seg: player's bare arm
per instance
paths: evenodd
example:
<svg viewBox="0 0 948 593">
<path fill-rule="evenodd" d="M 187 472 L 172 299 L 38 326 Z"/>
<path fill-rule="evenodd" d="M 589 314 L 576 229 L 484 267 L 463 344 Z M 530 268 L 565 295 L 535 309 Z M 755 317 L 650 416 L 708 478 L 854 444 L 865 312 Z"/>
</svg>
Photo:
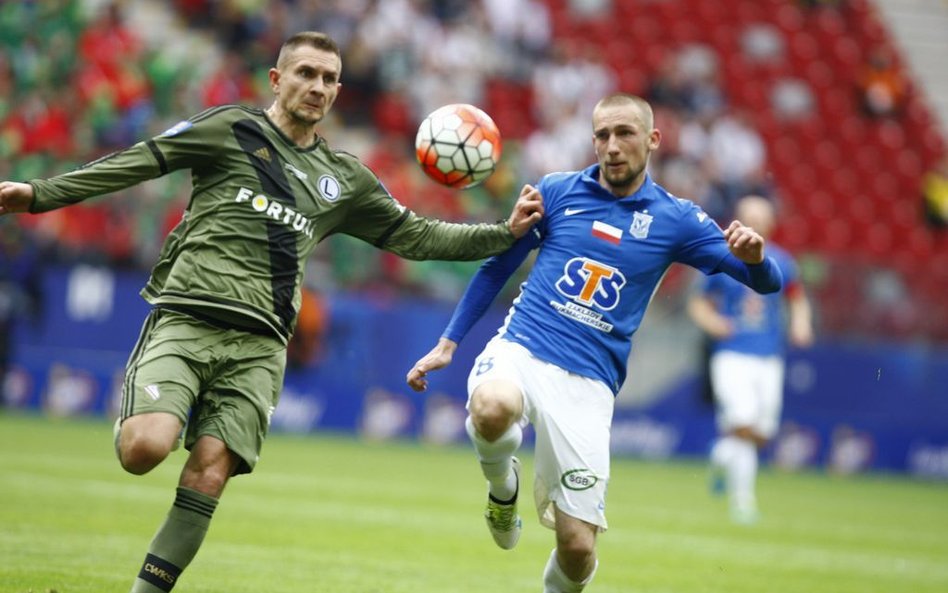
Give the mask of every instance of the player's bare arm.
<svg viewBox="0 0 948 593">
<path fill-rule="evenodd" d="M 744 225 L 740 221 L 734 220 L 724 231 L 724 235 L 730 250 L 733 255 L 742 261 L 748 264 L 758 264 L 764 262 L 764 247 L 765 241 L 763 237 L 752 228 Z"/>
<path fill-rule="evenodd" d="M 802 289 L 788 300 L 789 323 L 788 332 L 788 336 L 792 344 L 797 347 L 808 347 L 812 345 L 815 339 L 812 322 L 812 313 L 810 304 L 808 299 Z"/>
<path fill-rule="evenodd" d="M 539 191 L 531 185 L 527 184 L 522 189 L 508 220 L 508 225 L 511 231 L 514 235 L 518 239 L 526 234 L 536 223 L 540 221 L 544 214 L 543 199 Z"/>
<path fill-rule="evenodd" d="M 446 338 L 440 338 L 438 344 L 427 354 L 417 361 L 407 375 L 406 380 L 409 386 L 414 390 L 418 392 L 426 391 L 428 384 L 426 377 L 429 372 L 443 368 L 449 365 L 453 359 L 453 355 L 457 347 L 457 343 Z"/>
<path fill-rule="evenodd" d="M 710 336 L 716 339 L 722 339 L 730 336 L 733 332 L 733 326 L 730 320 L 726 317 L 718 312 L 713 302 L 706 297 L 697 295 L 690 298 L 687 305 L 687 310 L 690 316 L 700 328 Z"/>
<path fill-rule="evenodd" d="M 0 216 L 13 213 L 17 213 L 28 212 L 33 200 L 34 195 L 33 188 L 30 184 L 6 181 L 0 182 Z"/>
</svg>

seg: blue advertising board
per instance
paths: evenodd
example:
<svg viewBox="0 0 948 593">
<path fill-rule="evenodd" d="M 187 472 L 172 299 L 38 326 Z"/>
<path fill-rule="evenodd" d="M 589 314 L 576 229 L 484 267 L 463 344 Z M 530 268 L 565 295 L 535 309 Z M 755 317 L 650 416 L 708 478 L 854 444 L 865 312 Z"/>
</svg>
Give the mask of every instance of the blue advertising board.
<svg viewBox="0 0 948 593">
<path fill-rule="evenodd" d="M 431 375 L 427 394 L 411 392 L 403 380 L 410 367 L 435 344 L 452 311 L 449 304 L 355 294 L 327 294 L 330 319 L 323 356 L 311 366 L 289 370 L 273 422 L 274 430 L 301 432 L 344 431 L 372 439 L 417 438 L 439 443 L 463 442 L 467 371 L 476 354 L 501 324 L 504 310 L 491 310 L 462 343 L 450 367 Z M 904 471 L 931 478 L 948 478 L 948 349 L 921 345 L 823 343 L 809 350 L 791 352 L 787 364 L 787 383 L 782 429 L 765 456 L 773 463 L 789 469 L 817 467 L 844 474 L 869 470 Z M 3 388 L 5 405 L 60 415 L 116 415 L 125 363 L 149 307 L 138 295 L 146 276 L 81 266 L 47 271 L 44 281 L 44 310 L 37 320 L 22 320 L 14 329 L 14 357 Z M 701 379 L 696 368 L 640 405 L 617 405 L 611 436 L 615 453 L 656 459 L 705 455 L 715 434 L 713 410 L 701 396 Z"/>
</svg>

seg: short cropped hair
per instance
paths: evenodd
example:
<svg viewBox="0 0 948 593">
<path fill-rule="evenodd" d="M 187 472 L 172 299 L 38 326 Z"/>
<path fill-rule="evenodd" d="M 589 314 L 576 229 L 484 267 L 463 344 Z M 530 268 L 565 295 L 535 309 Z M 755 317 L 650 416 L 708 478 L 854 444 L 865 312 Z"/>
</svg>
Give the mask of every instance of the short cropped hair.
<svg viewBox="0 0 948 593">
<path fill-rule="evenodd" d="M 636 106 L 642 114 L 644 122 L 649 130 L 654 127 L 654 117 L 652 109 L 649 103 L 644 99 L 636 95 L 625 93 L 613 93 L 602 98 L 595 106 L 594 112 L 604 107 L 609 107 L 627 105 L 631 104 Z"/>
<path fill-rule="evenodd" d="M 333 53 L 341 58 L 341 52 L 339 47 L 334 40 L 325 33 L 314 31 L 304 31 L 295 34 L 288 38 L 282 45 L 277 61 L 276 68 L 281 68 L 290 52 L 301 46 L 309 46 L 321 50 Z"/>
</svg>

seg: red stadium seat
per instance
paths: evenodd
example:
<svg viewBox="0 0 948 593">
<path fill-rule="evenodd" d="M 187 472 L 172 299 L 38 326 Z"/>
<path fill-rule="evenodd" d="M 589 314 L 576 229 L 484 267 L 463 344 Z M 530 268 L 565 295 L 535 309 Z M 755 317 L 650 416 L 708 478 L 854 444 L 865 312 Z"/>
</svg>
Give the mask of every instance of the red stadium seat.
<svg viewBox="0 0 948 593">
<path fill-rule="evenodd" d="M 823 90 L 818 98 L 821 109 L 822 116 L 828 121 L 834 121 L 841 120 L 852 113 L 854 109 L 854 97 L 853 92 L 849 88 L 836 85 Z"/>
<path fill-rule="evenodd" d="M 872 197 L 862 192 L 856 191 L 850 191 L 846 198 L 848 209 L 847 216 L 849 220 L 861 226 L 873 223 L 877 217 L 875 202 Z"/>
<path fill-rule="evenodd" d="M 844 196 L 852 196 L 857 189 L 860 179 L 858 176 L 849 169 L 842 169 L 837 171 L 830 177 L 829 182 L 831 189 L 839 195 Z"/>
<path fill-rule="evenodd" d="M 838 122 L 839 138 L 846 146 L 846 150 L 849 155 L 853 154 L 859 149 L 866 146 L 865 140 L 868 133 L 867 126 L 865 118 L 860 115 L 851 113 L 842 117 Z"/>
<path fill-rule="evenodd" d="M 790 41 L 789 48 L 791 57 L 801 70 L 811 62 L 817 59 L 820 55 L 821 50 L 815 37 L 809 33 L 804 31 L 794 35 Z"/>
<path fill-rule="evenodd" d="M 792 251 L 796 251 L 806 247 L 812 247 L 809 243 L 811 234 L 811 230 L 813 226 L 810 221 L 806 216 L 790 214 L 782 217 L 777 230 L 776 240 L 783 246 Z"/>
<path fill-rule="evenodd" d="M 832 64 L 838 75 L 841 75 L 843 80 L 851 79 L 855 79 L 864 60 L 863 53 L 858 43 L 852 37 L 841 37 L 832 40 L 830 45 L 831 49 L 830 57 L 832 58 Z"/>
<path fill-rule="evenodd" d="M 834 72 L 824 61 L 814 61 L 807 65 L 804 72 L 806 78 L 814 88 L 817 93 L 823 93 L 838 82 Z"/>
<path fill-rule="evenodd" d="M 784 3 L 779 4 L 774 15 L 774 23 L 789 36 L 803 30 L 806 25 L 803 10 L 797 5 L 793 3 Z"/>
<path fill-rule="evenodd" d="M 916 224 L 910 229 L 906 243 L 911 257 L 920 263 L 931 256 L 934 252 L 935 246 L 932 229 L 926 226 Z"/>
<path fill-rule="evenodd" d="M 840 206 L 839 202 L 834 195 L 829 192 L 821 190 L 814 190 L 806 193 L 806 210 L 811 220 L 824 221 L 828 221 L 840 215 Z"/>
<path fill-rule="evenodd" d="M 896 157 L 895 164 L 895 172 L 900 178 L 901 183 L 907 191 L 912 191 L 919 190 L 921 177 L 925 173 L 921 159 L 918 153 L 910 149 L 899 151 Z"/>
<path fill-rule="evenodd" d="M 894 121 L 885 120 L 870 130 L 872 132 L 878 144 L 892 151 L 898 151 L 904 148 L 906 143 L 906 136 L 901 124 Z"/>
<path fill-rule="evenodd" d="M 869 225 L 866 233 L 867 245 L 870 252 L 875 256 L 883 258 L 891 254 L 894 242 L 893 230 L 890 224 L 886 222 L 874 222 Z"/>
<path fill-rule="evenodd" d="M 852 224 L 847 219 L 833 219 L 823 226 L 823 231 L 818 237 L 821 245 L 830 253 L 845 253 L 849 251 L 852 245 L 854 237 Z"/>
<path fill-rule="evenodd" d="M 843 165 L 841 152 L 834 140 L 824 139 L 819 142 L 813 150 L 813 154 L 819 167 L 829 172 L 839 169 Z"/>
<path fill-rule="evenodd" d="M 619 90 L 623 92 L 639 95 L 643 95 L 647 92 L 650 80 L 643 70 L 639 69 L 634 66 L 628 66 L 618 72 L 619 80 Z"/>
<path fill-rule="evenodd" d="M 883 168 L 883 158 L 881 149 L 877 146 L 869 143 L 865 143 L 860 145 L 854 154 L 850 154 L 850 158 L 854 160 L 855 164 L 860 172 L 860 174 L 870 178 L 878 173 Z"/>
</svg>

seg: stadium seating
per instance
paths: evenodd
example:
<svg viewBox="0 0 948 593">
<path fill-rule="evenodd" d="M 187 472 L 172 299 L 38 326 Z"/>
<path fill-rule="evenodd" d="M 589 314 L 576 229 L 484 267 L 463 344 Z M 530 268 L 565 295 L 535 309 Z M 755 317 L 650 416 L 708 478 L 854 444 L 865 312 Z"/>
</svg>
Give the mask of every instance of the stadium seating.
<svg viewBox="0 0 948 593">
<path fill-rule="evenodd" d="M 858 79 L 860 71 L 871 52 L 882 47 L 893 55 L 903 78 L 911 78 L 870 1 L 842 0 L 835 6 L 811 7 L 781 0 L 614 0 L 612 13 L 592 22 L 572 18 L 568 2 L 550 2 L 556 35 L 603 45 L 607 60 L 617 71 L 624 91 L 640 92 L 667 52 L 690 41 L 707 44 L 719 53 L 725 87 L 731 106 L 752 110 L 759 131 L 768 145 L 769 167 L 786 209 L 777 238 L 793 251 L 814 253 L 841 267 L 847 262 L 895 268 L 920 307 L 935 315 L 919 325 L 900 329 L 946 339 L 948 323 L 943 302 L 948 291 L 948 234 L 925 227 L 921 210 L 920 179 L 946 149 L 934 119 L 921 94 L 910 83 L 905 109 L 888 118 L 872 118 L 860 110 Z M 811 118 L 784 122 L 772 112 L 770 91 L 776 81 L 789 76 L 806 82 L 815 94 L 816 109 Z M 738 38 L 745 26 L 769 24 L 782 33 L 787 53 L 783 59 L 757 65 L 743 54 Z M 823 314 L 846 325 L 846 314 L 854 299 L 855 278 L 838 282 L 832 277 L 825 280 L 821 293 Z M 616 35 L 619 22 L 629 34 Z"/>
<path fill-rule="evenodd" d="M 948 233 L 924 226 L 919 180 L 945 152 L 945 141 L 923 95 L 915 88 L 899 52 L 870 0 L 842 0 L 819 3 L 785 0 L 611 0 L 598 12 L 577 14 L 572 0 L 546 0 L 554 39 L 591 46 L 616 75 L 620 90 L 644 95 L 675 51 L 694 42 L 713 49 L 718 58 L 719 82 L 731 108 L 752 113 L 752 121 L 767 147 L 769 179 L 784 207 L 777 239 L 792 251 L 819 259 L 829 270 L 815 286 L 823 315 L 846 324 L 852 301 L 835 283 L 847 286 L 845 267 L 894 269 L 918 307 L 935 316 L 905 331 L 948 340 L 948 318 L 944 295 L 948 293 Z M 41 151 L 0 166 L 13 178 L 61 171 L 63 160 L 85 161 L 157 130 L 143 128 L 152 105 L 158 120 L 181 116 L 173 84 L 161 84 L 163 67 L 159 54 L 142 53 L 138 69 L 148 72 L 150 85 L 133 76 L 97 83 L 86 68 L 73 70 L 78 96 L 70 135 L 85 143 L 54 159 Z M 510 141 L 524 140 L 538 127 L 537 98 L 529 80 L 501 74 L 488 77 L 482 93 L 484 105 Z M 130 240 L 102 247 L 94 234 L 80 232 L 79 220 L 91 219 L 84 229 L 119 226 L 107 207 L 94 204 L 70 217 L 56 213 L 40 224 L 44 233 L 59 233 L 65 258 L 83 251 L 80 244 L 107 251 L 106 258 L 151 261 L 156 238 L 137 246 Z M 897 73 L 908 81 L 904 105 L 892 116 L 872 117 L 862 110 L 859 92 L 860 73 L 868 58 L 880 48 L 891 54 Z M 116 22 L 81 22 L 77 1 L 69 1 L 61 16 L 61 53 L 74 54 L 97 47 L 89 42 L 91 31 L 110 43 L 123 42 L 132 53 L 141 52 L 139 42 Z M 391 132 L 404 135 L 411 131 L 403 96 L 373 91 L 365 95 L 376 99 L 371 112 Z M 786 80 L 806 86 L 812 94 L 812 110 L 787 117 L 774 109 L 774 90 Z M 12 34 L 25 29 L 21 12 L 12 8 L 0 14 L 1 47 L 15 57 L 30 49 Z M 178 211 L 187 189 L 181 181 L 158 187 L 159 199 L 133 201 L 146 207 Z M 209 28 L 216 3 L 179 0 L 171 4 L 186 17 L 181 21 Z M 747 53 L 744 34 L 754 27 L 776 35 L 773 55 L 765 60 Z M 14 109 L 5 118 L 0 99 L 0 157 L 11 157 L 11 138 L 41 136 L 17 133 Z M 141 212 L 128 214 L 129 224 L 145 226 L 135 236 L 152 236 L 147 220 L 166 218 L 164 211 L 143 217 Z M 446 205 L 457 205 L 450 198 L 425 201 L 439 206 L 433 215 L 449 215 Z M 249 48 L 243 59 L 262 73 L 266 69 L 253 61 L 259 54 Z M 165 74 L 183 78 L 191 74 L 181 69 Z M 113 69 L 135 72 L 124 61 Z M 196 82 L 196 90 L 210 86 L 212 80 Z M 252 92 L 250 71 L 246 73 L 247 94 Z M 411 169 L 410 159 L 392 166 Z M 92 138 L 74 132 L 91 128 Z M 50 142 L 64 151 L 68 142 Z M 396 185 L 402 173 L 388 174 Z M 5 77 L 0 63 L 0 87 Z"/>
</svg>

